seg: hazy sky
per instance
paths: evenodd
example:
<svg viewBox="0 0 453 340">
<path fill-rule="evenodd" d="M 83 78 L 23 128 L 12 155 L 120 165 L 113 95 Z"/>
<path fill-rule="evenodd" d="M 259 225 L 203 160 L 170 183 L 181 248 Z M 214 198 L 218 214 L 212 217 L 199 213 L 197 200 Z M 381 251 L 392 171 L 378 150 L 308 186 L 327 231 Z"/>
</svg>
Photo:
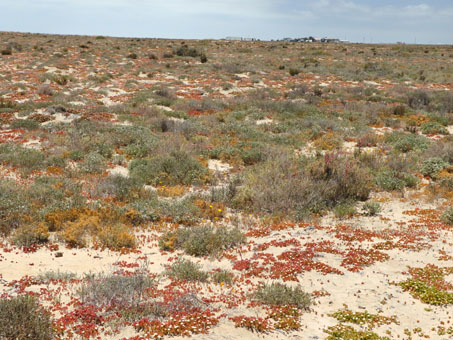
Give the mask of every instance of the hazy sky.
<svg viewBox="0 0 453 340">
<path fill-rule="evenodd" d="M 0 31 L 13 31 L 47 33 L 99 35 L 138 37 L 186 38 L 222 38 L 228 36 L 256 37 L 262 39 L 276 39 L 286 37 L 323 36 L 336 37 L 356 42 L 391 42 L 404 41 L 410 43 L 453 43 L 453 0 L 253 0 L 4 0 L 0 0 Z"/>
</svg>

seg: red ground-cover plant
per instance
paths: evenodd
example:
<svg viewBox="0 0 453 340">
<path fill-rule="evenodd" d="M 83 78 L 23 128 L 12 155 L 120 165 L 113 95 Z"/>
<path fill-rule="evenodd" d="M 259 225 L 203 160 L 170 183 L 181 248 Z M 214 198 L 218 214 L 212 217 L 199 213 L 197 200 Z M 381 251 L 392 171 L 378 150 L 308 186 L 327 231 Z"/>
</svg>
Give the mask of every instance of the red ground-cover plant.
<svg viewBox="0 0 453 340">
<path fill-rule="evenodd" d="M 271 327 L 270 322 L 266 319 L 258 317 L 249 317 L 245 316 L 241 315 L 243 316 L 230 317 L 229 319 L 234 322 L 236 328 L 245 328 L 253 332 L 266 333 L 270 332 L 273 328 Z"/>
<path fill-rule="evenodd" d="M 150 320 L 146 318 L 134 323 L 133 325 L 136 330 L 145 332 L 147 337 L 151 338 L 158 339 L 164 336 L 189 336 L 195 334 L 206 334 L 210 328 L 218 324 L 219 318 L 214 313 L 209 310 L 204 311 L 188 313 L 178 313 L 172 314 L 170 318 L 164 321 L 156 320 Z"/>
</svg>

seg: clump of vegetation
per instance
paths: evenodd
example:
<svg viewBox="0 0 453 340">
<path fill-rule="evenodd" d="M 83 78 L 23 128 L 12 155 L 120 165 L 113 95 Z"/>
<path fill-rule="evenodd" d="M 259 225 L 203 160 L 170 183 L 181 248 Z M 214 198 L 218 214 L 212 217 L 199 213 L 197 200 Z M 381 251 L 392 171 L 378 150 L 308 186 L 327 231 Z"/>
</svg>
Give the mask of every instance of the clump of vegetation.
<svg viewBox="0 0 453 340">
<path fill-rule="evenodd" d="M 385 136 L 385 140 L 393 146 L 394 150 L 398 151 L 402 153 L 407 153 L 414 150 L 417 151 L 422 151 L 426 150 L 429 146 L 430 142 L 426 137 L 414 134 L 408 133 L 398 132 L 394 132 Z"/>
<path fill-rule="evenodd" d="M 442 221 L 446 224 L 451 225 L 453 225 L 453 207 L 449 207 L 451 208 L 446 209 L 443 213 L 441 217 Z"/>
<path fill-rule="evenodd" d="M 341 218 L 339 219 L 345 218 L 349 218 L 353 217 L 356 212 L 355 205 L 348 202 L 344 202 L 334 207 L 333 211 L 336 218 Z"/>
<path fill-rule="evenodd" d="M 78 278 L 78 275 L 74 273 L 57 270 L 58 271 L 50 270 L 43 273 L 41 273 L 37 276 L 37 280 L 46 282 L 49 281 L 58 281 L 62 280 L 63 281 L 67 281 L 74 280 Z"/>
<path fill-rule="evenodd" d="M 144 300 L 147 291 L 155 285 L 154 281 L 142 268 L 131 275 L 109 274 L 103 273 L 87 275 L 84 279 L 82 284 L 77 293 L 83 303 L 88 305 L 105 306 L 117 306 L 123 308 L 140 305 Z"/>
<path fill-rule="evenodd" d="M 39 340 L 48 340 L 53 339 L 53 331 L 50 313 L 40 306 L 35 297 L 31 296 L 16 296 L 18 297 L 4 298 L 0 299 L 0 338 L 5 339 L 26 340 L 30 339 Z"/>
<path fill-rule="evenodd" d="M 234 279 L 234 275 L 231 271 L 225 270 L 215 270 L 211 275 L 212 281 L 219 284 L 225 284 L 230 285 L 232 284 Z"/>
<path fill-rule="evenodd" d="M 382 208 L 380 203 L 378 202 L 373 201 L 369 201 L 365 203 L 364 203 L 362 207 L 366 216 L 375 216 L 381 212 Z"/>
<path fill-rule="evenodd" d="M 442 125 L 437 122 L 431 121 L 430 122 L 426 122 L 421 125 L 420 128 L 421 132 L 428 135 L 432 134 L 436 134 L 447 135 L 449 134 L 448 130 Z"/>
<path fill-rule="evenodd" d="M 262 286 L 254 293 L 253 297 L 255 300 L 268 305 L 292 305 L 297 307 L 301 309 L 306 309 L 310 306 L 311 302 L 310 294 L 304 292 L 300 286 L 292 287 L 279 283 L 274 283 L 270 284 L 266 284 Z"/>
<path fill-rule="evenodd" d="M 134 248 L 136 244 L 136 240 L 131 227 L 120 223 L 104 226 L 97 234 L 97 238 L 103 247 L 116 250 L 120 250 L 126 248 Z"/>
<path fill-rule="evenodd" d="M 178 259 L 166 270 L 166 274 L 171 277 L 177 280 L 190 281 L 200 281 L 202 282 L 207 281 L 209 274 L 201 270 L 201 265 L 200 265 L 189 260 L 183 259 Z"/>
<path fill-rule="evenodd" d="M 329 154 L 323 157 L 308 159 L 303 163 L 284 155 L 278 156 L 264 163 L 257 166 L 249 171 L 245 180 L 244 186 L 239 189 L 233 201 L 238 205 L 244 205 L 248 204 L 255 210 L 275 214 L 289 214 L 295 216 L 303 216 L 311 212 L 319 213 L 326 209 L 331 208 L 343 203 L 367 199 L 371 189 L 371 178 L 367 170 L 357 160 L 338 154 Z"/>
<path fill-rule="evenodd" d="M 193 158 L 185 152 L 172 152 L 170 155 L 160 156 L 153 158 L 133 160 L 129 166 L 131 177 L 138 180 L 143 183 L 153 185 L 163 184 L 166 185 L 176 185 L 180 184 L 185 185 L 204 183 L 208 180 L 209 176 L 208 169 L 201 164 L 201 162 Z"/>
<path fill-rule="evenodd" d="M 424 176 L 428 176 L 434 178 L 435 178 L 437 173 L 443 170 L 449 166 L 449 164 L 439 157 L 433 157 L 424 161 L 421 168 L 421 172 Z"/>
<path fill-rule="evenodd" d="M 453 274 L 453 267 L 440 268 L 434 265 L 428 265 L 423 268 L 410 268 L 409 273 L 412 277 L 405 281 L 398 283 L 404 291 L 408 291 L 413 297 L 418 299 L 423 302 L 432 305 L 444 305 L 453 304 L 453 293 L 449 287 L 449 284 L 443 279 L 448 275 Z"/>
<path fill-rule="evenodd" d="M 237 229 L 228 229 L 223 227 L 201 226 L 196 227 L 180 228 L 172 232 L 168 232 L 162 236 L 159 242 L 161 249 L 166 250 L 183 249 L 188 255 L 199 256 L 213 256 L 224 250 L 237 246 L 245 241 L 244 235 Z"/>
<path fill-rule="evenodd" d="M 23 247 L 29 247 L 36 244 L 40 244 L 48 242 L 50 234 L 49 235 L 48 229 L 46 225 L 42 223 L 36 226 L 30 225 L 26 225 L 19 228 L 15 231 L 12 237 L 12 243 L 18 246 Z"/>
<path fill-rule="evenodd" d="M 431 99 L 427 92 L 426 92 L 422 90 L 418 90 L 418 91 L 413 92 L 408 95 L 408 105 L 413 109 L 420 109 L 425 107 L 430 104 Z"/>
<path fill-rule="evenodd" d="M 198 51 L 196 48 L 192 48 L 185 44 L 181 46 L 175 51 L 175 53 L 177 56 L 188 57 L 198 57 L 203 55 L 203 53 Z"/>
<path fill-rule="evenodd" d="M 360 331 L 353 328 L 353 327 L 342 324 L 337 325 L 329 327 L 326 331 L 329 335 L 325 340 L 364 340 L 362 339 L 371 340 L 390 340 L 390 337 L 382 337 L 375 333 L 370 331 Z"/>
<path fill-rule="evenodd" d="M 367 311 L 363 312 L 354 312 L 346 308 L 345 309 L 335 312 L 329 315 L 335 318 L 339 321 L 343 323 L 344 322 L 348 322 L 360 325 L 367 325 L 369 329 L 371 329 L 377 326 L 394 323 L 398 324 L 396 316 L 388 317 L 380 315 L 368 313 Z"/>
</svg>

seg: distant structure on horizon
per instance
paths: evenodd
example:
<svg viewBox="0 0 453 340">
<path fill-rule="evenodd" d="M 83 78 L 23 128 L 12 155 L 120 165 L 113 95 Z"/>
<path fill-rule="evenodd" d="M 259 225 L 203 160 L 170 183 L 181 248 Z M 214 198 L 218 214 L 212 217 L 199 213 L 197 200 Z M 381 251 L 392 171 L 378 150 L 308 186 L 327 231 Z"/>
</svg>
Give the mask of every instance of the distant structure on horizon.
<svg viewBox="0 0 453 340">
<path fill-rule="evenodd" d="M 349 41 L 336 38 L 330 38 L 326 37 L 320 38 L 309 36 L 310 37 L 296 38 L 284 38 L 279 41 L 292 42 L 306 42 L 310 43 L 313 42 L 332 43 L 349 43 Z"/>
<path fill-rule="evenodd" d="M 328 37 L 318 38 L 310 36 L 308 37 L 298 38 L 294 38 L 286 37 L 281 39 L 277 39 L 276 41 L 292 42 L 299 42 L 310 43 L 314 42 L 329 43 L 349 43 L 349 41 L 347 40 L 343 40 L 336 38 L 330 38 Z M 234 36 L 230 36 L 225 38 L 222 40 L 231 41 L 244 41 L 249 42 L 256 41 L 260 41 L 260 39 L 252 38 L 238 37 Z"/>
<path fill-rule="evenodd" d="M 236 37 L 227 37 L 223 40 L 232 41 L 250 41 L 248 42 L 255 41 L 259 41 L 259 39 L 253 38 Z"/>
</svg>

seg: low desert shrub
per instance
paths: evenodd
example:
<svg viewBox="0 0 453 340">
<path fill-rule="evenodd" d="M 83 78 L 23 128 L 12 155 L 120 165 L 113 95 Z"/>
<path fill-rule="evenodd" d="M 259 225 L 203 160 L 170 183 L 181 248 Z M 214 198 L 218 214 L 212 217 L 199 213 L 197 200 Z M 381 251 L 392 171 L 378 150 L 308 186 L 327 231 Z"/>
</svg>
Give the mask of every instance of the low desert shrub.
<svg viewBox="0 0 453 340">
<path fill-rule="evenodd" d="M 172 221 L 179 224 L 188 225 L 192 225 L 198 221 L 201 218 L 202 214 L 200 210 L 194 203 L 194 199 L 190 196 L 185 198 L 169 201 L 159 202 L 158 213 L 159 216 L 163 216 Z"/>
<path fill-rule="evenodd" d="M 97 184 L 96 188 L 93 192 L 98 196 L 114 196 L 117 200 L 124 201 L 128 201 L 132 199 L 137 196 L 140 189 L 140 187 L 134 179 L 120 175 L 113 175 L 100 180 Z"/>
<path fill-rule="evenodd" d="M 177 56 L 190 57 L 198 57 L 202 55 L 203 54 L 196 49 L 197 48 L 192 48 L 185 44 L 176 49 L 175 53 Z"/>
<path fill-rule="evenodd" d="M 291 76 L 295 76 L 299 74 L 300 72 L 300 70 L 296 68 L 291 68 L 289 69 L 289 73 Z"/>
<path fill-rule="evenodd" d="M 246 237 L 237 229 L 229 229 L 221 227 L 216 228 L 209 226 L 196 226 L 198 227 L 180 228 L 175 231 L 167 233 L 162 236 L 159 243 L 160 247 L 164 250 L 183 249 L 188 255 L 199 256 L 217 255 L 220 251 L 234 247 L 244 242 Z"/>
<path fill-rule="evenodd" d="M 266 284 L 262 286 L 254 293 L 253 298 L 258 301 L 264 304 L 271 305 L 292 305 L 297 307 L 301 309 L 306 309 L 310 306 L 311 302 L 310 294 L 304 292 L 300 286 L 292 287 L 279 283 L 273 283 L 271 284 Z"/>
<path fill-rule="evenodd" d="M 442 125 L 437 122 L 431 121 L 430 122 L 426 122 L 421 125 L 420 127 L 421 133 L 429 135 L 434 134 L 447 135 L 449 134 L 448 130 Z"/>
<path fill-rule="evenodd" d="M 23 226 L 17 229 L 14 233 L 12 237 L 12 243 L 18 246 L 23 247 L 29 247 L 36 244 L 40 244 L 48 242 L 49 236 L 50 236 L 46 225 L 42 223 L 36 226 L 29 225 Z"/>
<path fill-rule="evenodd" d="M 40 125 L 37 121 L 33 120 L 25 119 L 16 119 L 10 123 L 10 127 L 13 129 L 20 129 L 31 130 L 35 130 L 39 129 Z"/>
<path fill-rule="evenodd" d="M 105 159 L 100 153 L 96 152 L 90 152 L 84 157 L 83 162 L 81 166 L 82 171 L 92 174 L 97 174 L 102 173 L 105 169 L 106 168 Z"/>
<path fill-rule="evenodd" d="M 436 173 L 445 169 L 450 165 L 441 158 L 437 157 L 431 157 L 433 158 L 429 158 L 424 161 L 421 167 L 421 172 L 424 176 L 435 177 Z"/>
<path fill-rule="evenodd" d="M 131 228 L 131 227 L 118 223 L 117 224 L 104 226 L 101 230 L 97 232 L 96 236 L 102 246 L 107 248 L 116 250 L 120 250 L 124 248 L 134 248 L 136 243 L 135 237 Z"/>
<path fill-rule="evenodd" d="M 441 218 L 444 223 L 449 225 L 453 225 L 453 207 L 446 209 L 443 213 Z"/>
<path fill-rule="evenodd" d="M 231 271 L 225 270 L 216 270 L 218 271 L 214 271 L 211 275 L 212 281 L 219 284 L 226 284 L 231 285 L 234 279 L 234 275 Z"/>
<path fill-rule="evenodd" d="M 205 282 L 208 278 L 208 273 L 201 270 L 201 265 L 200 265 L 189 260 L 182 259 L 178 259 L 166 270 L 166 274 L 171 277 L 177 280 L 190 281 L 200 281 Z"/>
<path fill-rule="evenodd" d="M 270 159 L 266 162 L 255 167 L 249 171 L 244 179 L 244 184 L 238 191 L 233 201 L 236 206 L 250 205 L 254 210 L 275 214 L 289 214 L 296 216 L 302 212 L 320 212 L 325 209 L 334 207 L 341 203 L 367 199 L 371 189 L 371 179 L 366 168 L 362 167 L 354 158 L 338 154 L 329 154 L 323 157 L 312 158 L 299 162 L 291 157 L 283 154 Z"/>
<path fill-rule="evenodd" d="M 426 92 L 422 90 L 418 90 L 418 91 L 413 92 L 408 95 L 408 105 L 413 109 L 421 109 L 429 105 L 431 100 L 430 97 L 427 92 Z"/>
<path fill-rule="evenodd" d="M 125 276 L 117 274 L 109 274 L 103 273 L 87 275 L 84 279 L 82 284 L 77 293 L 83 303 L 99 306 L 117 306 L 123 308 L 139 305 L 144 299 L 146 292 L 155 285 L 154 281 L 144 270 L 140 269 L 133 274 Z"/>
<path fill-rule="evenodd" d="M 333 212 L 336 218 L 341 218 L 339 219 L 345 218 L 349 218 L 353 217 L 356 212 L 355 205 L 349 202 L 343 202 L 345 203 L 341 203 L 334 207 Z"/>
<path fill-rule="evenodd" d="M 45 164 L 44 160 L 45 160 L 44 156 L 42 152 L 34 149 L 23 148 L 18 145 L 11 143 L 0 144 L 0 163 L 4 163 L 11 166 L 22 168 L 26 170 L 33 170 L 42 168 Z"/>
<path fill-rule="evenodd" d="M 20 226 L 24 221 L 29 213 L 30 207 L 23 189 L 20 185 L 13 181 L 0 180 L 0 234 L 5 236 Z"/>
<path fill-rule="evenodd" d="M 375 179 L 377 187 L 378 187 L 384 190 L 390 191 L 397 190 L 401 190 L 405 187 L 415 187 L 419 181 L 417 177 L 413 175 L 403 172 L 389 171 L 385 170 L 380 172 L 376 175 Z"/>
<path fill-rule="evenodd" d="M 409 151 L 416 150 L 421 150 L 421 151 L 425 150 L 429 147 L 430 141 L 426 137 L 417 135 L 415 134 L 399 132 L 394 132 L 385 136 L 385 141 L 389 143 L 393 146 L 394 150 L 404 153 L 408 153 Z"/>
<path fill-rule="evenodd" d="M 369 202 L 364 203 L 362 207 L 363 210 L 365 215 L 368 216 L 375 216 L 381 212 L 382 208 L 380 203 L 379 202 L 371 201 L 367 201 Z"/>
<path fill-rule="evenodd" d="M 138 180 L 143 183 L 154 185 L 162 184 L 167 185 L 178 185 L 176 184 L 188 185 L 202 183 L 206 182 L 208 179 L 208 169 L 201 164 L 201 162 L 193 158 L 185 152 L 173 152 L 169 155 L 159 156 L 149 159 L 141 159 L 132 161 L 129 166 L 131 177 Z"/>
<path fill-rule="evenodd" d="M 70 272 L 63 271 L 57 270 L 58 271 L 50 270 L 43 273 L 40 273 L 37 277 L 38 280 L 43 281 L 69 281 L 74 280 L 78 278 L 77 274 Z"/>
<path fill-rule="evenodd" d="M 16 296 L 18 297 L 6 298 L 0 298 L 0 338 L 4 339 L 27 340 L 31 339 L 36 340 L 48 340 L 53 339 L 53 334 L 52 323 L 50 313 L 40 306 L 35 297 L 29 296 Z"/>
</svg>

